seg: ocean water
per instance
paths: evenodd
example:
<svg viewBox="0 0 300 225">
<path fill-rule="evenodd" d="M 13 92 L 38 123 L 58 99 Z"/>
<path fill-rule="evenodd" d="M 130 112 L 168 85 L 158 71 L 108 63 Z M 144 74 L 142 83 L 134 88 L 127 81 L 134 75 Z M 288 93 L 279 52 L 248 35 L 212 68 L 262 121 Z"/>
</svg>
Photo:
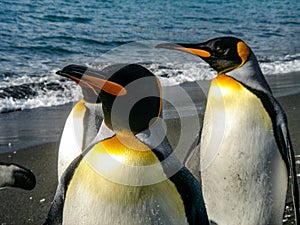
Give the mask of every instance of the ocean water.
<svg viewBox="0 0 300 225">
<path fill-rule="evenodd" d="M 188 42 L 200 42 L 214 37 L 232 35 L 245 40 L 251 47 L 259 59 L 264 73 L 272 79 L 272 75 L 300 71 L 300 5 L 298 0 L 263 0 L 243 1 L 237 0 L 211 1 L 148 0 L 134 1 L 130 0 L 116 1 L 92 0 L 86 1 L 38 0 L 34 1 L 24 0 L 18 1 L 0 0 L 0 112 L 8 112 L 27 108 L 46 107 L 65 104 L 80 99 L 81 95 L 80 90 L 73 82 L 55 75 L 55 71 L 71 63 L 81 64 L 100 69 L 107 65 L 117 62 L 137 62 L 143 64 L 159 76 L 164 86 L 211 79 L 215 74 L 197 57 L 161 51 L 153 48 L 155 44 L 163 41 Z"/>
</svg>

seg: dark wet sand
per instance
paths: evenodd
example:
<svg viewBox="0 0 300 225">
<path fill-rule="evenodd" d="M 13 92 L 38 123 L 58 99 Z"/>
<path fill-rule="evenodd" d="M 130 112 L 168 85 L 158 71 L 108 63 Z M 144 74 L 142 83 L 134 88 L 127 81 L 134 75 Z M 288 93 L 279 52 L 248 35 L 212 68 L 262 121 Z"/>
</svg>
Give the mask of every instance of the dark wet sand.
<svg viewBox="0 0 300 225">
<path fill-rule="evenodd" d="M 8 188 L 1 190 L 0 196 L 1 200 L 0 220 L 0 224 L 13 225 L 20 225 L 33 224 L 37 225 L 42 223 L 49 209 L 57 184 L 56 170 L 57 153 L 58 143 L 48 143 L 50 144 L 45 144 L 20 151 L 14 154 L 4 154 L 0 155 L 0 159 L 1 161 L 18 163 L 32 170 L 36 177 L 37 181 L 36 187 L 33 190 L 29 191 L 13 188 Z"/>
<path fill-rule="evenodd" d="M 0 154 L 0 161 L 11 162 L 18 163 L 32 170 L 36 176 L 37 180 L 37 184 L 35 189 L 31 191 L 28 191 L 11 188 L 4 189 L 0 191 L 1 204 L 0 217 L 0 224 L 13 225 L 21 225 L 32 224 L 37 225 L 42 223 L 49 209 L 57 184 L 56 165 L 57 161 L 58 137 L 57 141 L 36 146 L 10 153 Z M 300 94 L 296 94 L 278 98 L 288 116 L 289 126 L 293 145 L 297 155 L 300 154 L 300 130 L 299 126 L 300 122 Z M 56 117 L 63 118 L 57 121 L 56 127 L 57 131 L 61 131 L 63 127 L 63 123 L 71 107 L 71 105 L 67 107 L 60 107 L 52 112 L 52 119 Z M 175 120 L 173 120 L 167 124 L 169 129 L 175 129 L 177 125 Z M 40 113 L 42 114 L 40 116 L 46 117 L 49 115 Z M 300 173 L 300 167 L 298 167 L 298 173 Z M 177 139 L 173 138 L 173 143 Z M 57 116 L 53 115 L 55 112 Z"/>
</svg>

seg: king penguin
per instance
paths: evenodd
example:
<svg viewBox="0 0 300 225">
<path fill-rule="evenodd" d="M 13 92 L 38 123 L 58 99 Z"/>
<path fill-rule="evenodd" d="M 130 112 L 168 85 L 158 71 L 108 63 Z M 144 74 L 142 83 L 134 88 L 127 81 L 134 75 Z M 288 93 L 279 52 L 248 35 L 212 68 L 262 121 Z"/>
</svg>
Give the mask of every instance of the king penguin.
<svg viewBox="0 0 300 225">
<path fill-rule="evenodd" d="M 56 224 L 99 224 L 103 225 L 120 224 L 138 224 L 149 225 L 155 224 L 182 225 L 186 224 L 209 225 L 208 219 L 199 183 L 175 156 L 165 136 L 161 137 L 159 124 L 162 107 L 161 89 L 159 79 L 151 72 L 138 64 L 129 64 L 119 69 L 107 80 L 111 82 L 99 86 L 104 120 L 99 132 L 105 133 L 104 138 L 74 160 L 63 175 L 47 218 L 45 224 L 51 225 Z M 110 86 L 114 83 L 121 85 L 124 89 L 122 94 L 110 93 Z"/>
<path fill-rule="evenodd" d="M 29 170 L 19 165 L 15 164 L 0 162 L 0 188 L 9 187 L 13 187 L 27 190 L 31 190 L 35 187 L 36 183 L 36 179 L 34 174 Z"/>
<path fill-rule="evenodd" d="M 156 47 L 161 48 L 173 49 L 190 53 L 200 57 L 206 62 L 217 72 L 217 76 L 212 80 L 209 90 L 201 137 L 200 150 L 200 165 L 203 194 L 209 219 L 220 225 L 282 224 L 289 179 L 291 176 L 291 193 L 293 200 L 296 224 L 299 224 L 299 201 L 294 154 L 288 129 L 286 115 L 278 102 L 274 97 L 263 75 L 255 55 L 248 45 L 243 41 L 234 37 L 221 37 L 212 39 L 203 43 L 193 44 L 182 44 L 162 43 Z"/>
<path fill-rule="evenodd" d="M 99 90 L 97 86 L 93 84 L 93 77 L 100 78 L 106 77 L 117 66 L 109 66 L 101 71 L 96 71 L 84 66 L 76 65 L 69 65 L 61 70 L 57 71 L 58 75 L 68 78 L 76 82 L 81 87 L 83 98 L 75 104 L 68 116 L 62 134 L 59 147 L 58 156 L 58 181 L 61 177 L 66 168 L 70 165 L 73 160 L 81 154 L 83 150 L 89 146 L 97 135 L 103 119 L 101 101 L 98 95 L 99 94 Z M 83 75 L 91 78 L 88 82 L 82 79 Z"/>
</svg>

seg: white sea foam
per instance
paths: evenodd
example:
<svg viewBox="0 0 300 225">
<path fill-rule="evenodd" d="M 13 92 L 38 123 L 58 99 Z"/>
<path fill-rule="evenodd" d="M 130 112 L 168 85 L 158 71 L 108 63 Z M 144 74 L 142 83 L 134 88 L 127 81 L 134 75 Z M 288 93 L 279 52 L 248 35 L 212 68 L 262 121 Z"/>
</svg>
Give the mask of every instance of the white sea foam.
<svg viewBox="0 0 300 225">
<path fill-rule="evenodd" d="M 261 67 L 262 70 L 265 75 L 268 75 L 281 74 L 293 72 L 300 71 L 300 60 L 286 61 L 277 60 L 277 61 L 266 63 L 260 63 Z"/>
<path fill-rule="evenodd" d="M 16 90 L 20 87 L 25 85 L 25 97 L 16 98 L 9 96 L 5 96 L 4 98 L 0 98 L 0 112 L 4 112 L 17 110 L 30 109 L 40 107 L 48 107 L 66 104 L 72 102 L 78 101 L 82 96 L 80 87 L 72 81 L 62 78 L 54 73 L 58 69 L 52 69 L 48 75 L 40 76 L 31 76 L 27 74 L 20 76 L 4 76 L 0 82 L 0 96 L 8 87 L 12 91 Z M 216 74 L 208 65 L 196 57 L 192 60 L 165 62 L 146 62 L 142 60 L 140 63 L 158 76 L 163 86 L 169 86 L 178 85 L 187 82 L 192 82 L 202 80 L 211 80 Z M 281 74 L 300 71 L 300 63 L 299 56 L 296 55 L 292 56 L 287 56 L 281 59 L 270 62 L 262 62 L 260 63 L 263 73 L 267 76 L 271 76 L 274 74 Z M 86 65 L 97 69 L 101 69 L 108 65 L 107 63 L 100 63 L 98 64 L 92 63 Z M 28 88 L 28 95 L 26 95 L 26 88 Z"/>
<path fill-rule="evenodd" d="M 70 102 L 77 101 L 82 98 L 80 87 L 71 81 L 60 81 L 58 76 L 51 74 L 52 75 L 41 77 L 30 77 L 26 75 L 21 77 L 11 78 L 5 78 L 3 82 L 0 83 L 0 95 L 6 88 L 10 88 L 11 91 L 17 90 L 21 85 L 27 85 L 25 89 L 23 94 L 27 96 L 24 97 L 15 97 L 7 96 L 3 98 L 0 98 L 0 112 L 5 112 L 19 110 L 30 109 L 40 107 L 48 107 L 66 104 Z M 59 89 L 55 90 L 55 86 L 50 88 L 54 84 L 60 87 Z M 28 88 L 27 92 L 30 94 L 26 95 L 26 88 Z M 33 95 L 31 94 L 32 90 L 35 94 Z"/>
</svg>

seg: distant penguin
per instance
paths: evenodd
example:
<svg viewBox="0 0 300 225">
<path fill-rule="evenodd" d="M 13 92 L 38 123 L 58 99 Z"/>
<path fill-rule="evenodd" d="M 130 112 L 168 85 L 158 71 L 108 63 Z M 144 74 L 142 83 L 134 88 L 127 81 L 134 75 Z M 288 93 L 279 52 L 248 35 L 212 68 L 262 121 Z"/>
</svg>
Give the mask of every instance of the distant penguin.
<svg viewBox="0 0 300 225">
<path fill-rule="evenodd" d="M 97 143 L 83 154 L 74 160 L 63 175 L 45 224 L 51 225 L 56 224 L 99 224 L 103 225 L 120 224 L 141 224 L 145 225 L 160 224 L 184 224 L 205 225 L 209 224 L 199 184 L 196 180 L 174 155 L 167 139 L 160 134 L 159 119 L 162 108 L 161 90 L 160 83 L 156 76 L 142 66 L 135 64 L 129 64 L 116 71 L 109 79 L 110 83 L 115 83 L 124 87 L 126 94 L 108 94 L 110 84 L 104 84 L 108 89 L 100 91 L 100 97 L 102 104 L 104 119 L 100 132 L 106 133 L 103 139 Z"/>
<path fill-rule="evenodd" d="M 220 225 L 235 224 L 251 225 L 258 224 L 282 224 L 289 178 L 291 177 L 291 188 L 296 218 L 296 224 L 299 224 L 299 204 L 298 187 L 296 174 L 294 153 L 290 139 L 286 116 L 280 105 L 274 97 L 264 77 L 254 54 L 248 45 L 243 41 L 234 37 L 223 37 L 213 39 L 203 43 L 193 44 L 175 44 L 167 43 L 158 45 L 157 47 L 178 50 L 190 53 L 200 57 L 219 73 L 211 82 L 204 119 L 201 140 L 201 171 L 203 195 L 206 203 L 209 219 Z"/>
<path fill-rule="evenodd" d="M 33 173 L 29 170 L 21 166 L 16 164 L 6 163 L 0 162 L 0 188 L 9 187 L 13 187 L 27 190 L 31 190 L 35 187 L 36 183 L 36 179 Z"/>
<path fill-rule="evenodd" d="M 102 111 L 102 105 L 99 96 L 100 89 L 93 84 L 93 79 L 86 83 L 81 77 L 85 76 L 102 78 L 106 76 L 108 77 L 112 70 L 117 69 L 111 66 L 110 66 L 101 71 L 96 71 L 84 66 L 74 65 L 69 65 L 58 71 L 57 74 L 68 78 L 79 84 L 82 90 L 83 98 L 78 102 L 75 105 L 69 114 L 65 124 L 60 143 L 58 154 L 58 180 L 59 180 L 66 168 L 70 165 L 73 160 L 81 154 L 83 150 L 89 146 L 95 138 L 102 123 L 103 118 Z"/>
</svg>

